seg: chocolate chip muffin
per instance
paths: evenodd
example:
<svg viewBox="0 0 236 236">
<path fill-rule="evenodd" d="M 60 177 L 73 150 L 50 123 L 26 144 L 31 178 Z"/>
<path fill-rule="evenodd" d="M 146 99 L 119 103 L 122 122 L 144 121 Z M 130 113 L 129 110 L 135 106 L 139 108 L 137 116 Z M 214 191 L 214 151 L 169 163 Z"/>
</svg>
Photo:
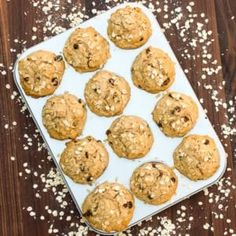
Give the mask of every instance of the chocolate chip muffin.
<svg viewBox="0 0 236 236">
<path fill-rule="evenodd" d="M 160 99 L 157 103 L 152 114 L 154 120 L 165 135 L 172 137 L 179 137 L 183 136 L 193 128 L 195 124 L 198 117 L 198 108 L 196 104 L 192 98 L 184 94 L 176 92 L 169 92 Z"/>
<path fill-rule="evenodd" d="M 215 143 L 213 139 L 207 135 L 190 135 L 185 137 L 175 150 L 173 155 L 175 167 L 184 175 L 190 179 L 195 181 L 199 180 L 203 180 L 208 178 L 212 176 L 217 170 L 220 164 L 219 152 L 218 151 Z"/>
<path fill-rule="evenodd" d="M 110 56 L 109 45 L 106 39 L 101 35 L 92 27 L 86 28 L 79 28 L 74 31 L 70 36 L 65 44 L 63 52 L 66 60 L 76 71 L 81 72 L 87 72 L 94 71 L 100 68 L 102 68 Z"/>
<path fill-rule="evenodd" d="M 57 55 L 52 52 L 43 50 L 39 50 L 30 54 L 24 58 L 19 61 L 18 65 L 18 69 L 20 80 L 21 85 L 27 95 L 31 96 L 35 98 L 43 97 L 54 93 L 54 92 L 59 86 L 63 76 L 65 68 L 65 64 L 61 55 Z"/>
<path fill-rule="evenodd" d="M 128 159 L 132 159 L 144 157 L 150 150 L 154 141 L 152 132 L 149 126 L 146 121 L 139 117 L 135 116 L 124 116 L 124 115 L 114 120 L 110 128 L 106 132 L 108 139 L 108 141 L 113 150 L 119 157 L 123 157 Z"/>
<path fill-rule="evenodd" d="M 122 185 L 117 183 L 112 183 L 106 182 L 99 185 L 86 197 L 82 206 L 83 215 L 92 226 L 97 229 L 108 233 L 121 231 L 127 228 L 129 223 L 132 218 L 134 211 L 135 205 L 134 198 L 130 191 Z"/>
<path fill-rule="evenodd" d="M 69 138 L 74 139 L 82 133 L 86 120 L 87 114 L 85 104 L 82 100 L 71 94 L 65 92 L 65 94 L 54 96 L 48 99 L 46 103 L 43 108 L 42 115 L 43 123 L 49 134 L 53 138 L 61 140 L 67 139 Z"/>
</svg>

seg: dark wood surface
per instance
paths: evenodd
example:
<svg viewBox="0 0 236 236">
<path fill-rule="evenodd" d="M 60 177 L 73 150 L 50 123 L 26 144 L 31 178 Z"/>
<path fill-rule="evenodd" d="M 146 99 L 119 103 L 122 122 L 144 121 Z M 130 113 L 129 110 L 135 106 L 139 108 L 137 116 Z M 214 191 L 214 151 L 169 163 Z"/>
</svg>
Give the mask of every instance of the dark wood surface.
<svg viewBox="0 0 236 236">
<path fill-rule="evenodd" d="M 11 69 L 16 57 L 23 49 L 42 41 L 45 35 L 52 36 L 53 32 L 42 32 L 46 21 L 46 16 L 42 10 L 43 3 L 34 8 L 31 0 L 0 0 L 0 63 L 4 63 L 4 69 L 0 65 L 0 115 L 1 119 L 0 126 L 1 131 L 0 146 L 0 235 L 6 236 L 25 235 L 48 235 L 50 227 L 53 223 L 53 228 L 60 231 L 54 235 L 67 235 L 73 230 L 77 229 L 79 225 L 74 225 L 70 222 L 81 224 L 79 215 L 69 195 L 64 198 L 69 203 L 65 209 L 61 209 L 60 204 L 55 199 L 55 195 L 52 188 L 48 188 L 47 192 L 43 192 L 46 184 L 42 182 L 42 174 L 47 175 L 50 169 L 54 169 L 54 163 L 47 158 L 48 154 L 44 148 L 38 152 L 38 144 L 43 142 L 35 130 L 35 126 L 27 111 L 21 112 L 23 104 L 19 101 L 18 97 L 11 99 L 12 92 L 17 90 L 14 84 Z M 223 236 L 226 231 L 228 235 L 236 234 L 236 191 L 232 185 L 236 185 L 236 140 L 235 135 L 224 137 L 220 126 L 224 124 L 236 127 L 235 119 L 229 125 L 229 120 L 233 115 L 221 106 L 217 113 L 214 105 L 214 101 L 211 97 L 211 91 L 204 88 L 203 84 L 210 84 L 220 93 L 216 96 L 227 103 L 236 96 L 236 25 L 234 17 L 236 18 L 236 0 L 196 0 L 192 11 L 198 14 L 197 19 L 202 22 L 200 14 L 205 13 L 208 19 L 207 30 L 211 30 L 213 41 L 208 50 L 212 57 L 218 61 L 217 65 L 222 65 L 222 70 L 217 75 L 207 76 L 206 80 L 202 81 L 201 76 L 202 67 L 206 67 L 202 62 L 203 51 L 199 45 L 194 51 L 179 35 L 179 31 L 174 24 L 165 33 L 176 55 L 184 69 L 189 69 L 187 76 L 199 98 L 203 98 L 203 105 L 208 111 L 208 115 L 216 130 L 225 145 L 225 149 L 228 154 L 228 169 L 221 183 L 210 188 L 208 195 L 201 192 L 158 215 L 162 218 L 166 216 L 176 227 L 175 231 L 181 235 L 210 235 Z M 69 29 L 69 20 L 60 18 L 62 13 L 69 14 L 73 5 L 81 9 L 85 7 L 85 13 L 90 17 L 94 16 L 93 8 L 106 10 L 108 6 L 116 6 L 115 2 L 96 1 L 95 7 L 90 0 L 72 1 L 71 5 L 65 0 L 60 0 L 60 10 L 51 13 L 53 22 Z M 164 9 L 164 5 L 168 5 L 170 15 L 171 10 L 181 5 L 183 16 L 180 22 L 184 25 L 190 14 L 186 8 L 189 1 L 168 0 L 166 4 L 161 0 L 159 8 Z M 161 225 L 161 220 L 155 216 L 151 221 L 145 222 L 140 226 L 132 227 L 131 235 L 138 235 L 142 228 L 150 226 L 157 229 Z M 53 210 L 64 211 L 65 215 L 61 219 L 47 212 L 45 205 Z M 162 11 L 156 15 L 161 25 L 168 21 L 165 17 L 166 12 Z M 23 148 L 27 142 L 26 133 L 33 139 L 28 151 Z M 196 55 L 197 59 L 183 57 L 184 49 L 188 49 L 191 55 Z M 30 205 L 36 213 L 36 217 L 30 216 L 27 209 Z M 193 38 L 196 25 L 193 25 L 188 38 Z M 215 229 L 204 229 L 203 225 L 207 223 Z M 183 222 L 181 222 L 178 210 L 187 214 L 182 216 Z M 34 26 L 38 29 L 36 33 L 31 30 Z M 68 215 L 72 217 L 71 221 L 65 220 Z M 37 39 L 32 41 L 32 35 L 37 35 Z M 37 192 L 40 194 L 41 198 L 34 197 Z M 183 204 L 188 210 L 180 210 Z M 221 89 L 222 81 L 225 81 L 225 86 Z M 151 2 L 155 3 L 158 1 L 147 1 L 147 6 Z M 45 217 L 44 221 L 39 219 L 41 215 Z M 38 184 L 37 188 L 33 189 L 33 184 Z M 60 191 L 62 185 L 55 188 Z M 32 170 L 28 175 L 25 170 Z M 88 235 L 96 235 L 90 231 Z M 1 73 L 5 69 L 6 74 Z M 229 190 L 229 195 L 225 196 Z"/>
</svg>

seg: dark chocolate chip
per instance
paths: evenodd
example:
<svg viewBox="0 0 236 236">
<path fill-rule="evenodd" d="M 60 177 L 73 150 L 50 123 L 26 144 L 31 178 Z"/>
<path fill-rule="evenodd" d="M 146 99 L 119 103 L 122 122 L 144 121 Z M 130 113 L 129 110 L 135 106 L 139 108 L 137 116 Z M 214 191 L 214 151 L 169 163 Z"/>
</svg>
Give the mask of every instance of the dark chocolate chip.
<svg viewBox="0 0 236 236">
<path fill-rule="evenodd" d="M 161 85 L 161 86 L 165 86 L 168 85 L 169 81 L 170 83 L 170 78 L 167 78 Z"/>
<path fill-rule="evenodd" d="M 184 122 L 188 122 L 189 121 L 189 117 L 185 116 L 182 118 L 184 118 Z"/>
<path fill-rule="evenodd" d="M 89 157 L 88 152 L 85 152 L 85 157 L 88 158 Z"/>
<path fill-rule="evenodd" d="M 63 60 L 63 57 L 60 55 L 58 55 L 54 57 L 54 61 L 58 61 L 58 62 Z"/>
<path fill-rule="evenodd" d="M 177 180 L 173 177 L 172 176 L 171 181 L 175 183 L 176 181 Z"/>
<path fill-rule="evenodd" d="M 36 77 L 36 80 L 40 80 L 41 78 L 40 77 Z"/>
<path fill-rule="evenodd" d="M 53 77 L 51 81 L 53 85 L 53 86 L 57 86 L 58 84 L 58 80 L 55 76 L 54 79 Z"/>
<path fill-rule="evenodd" d="M 115 80 L 111 78 L 108 80 L 110 84 L 114 86 L 114 84 Z"/>
<path fill-rule="evenodd" d="M 139 86 L 138 84 L 138 88 L 141 88 L 140 84 Z"/>
<path fill-rule="evenodd" d="M 204 143 L 206 145 L 210 144 L 209 143 L 209 140 L 207 138 Z"/>
<path fill-rule="evenodd" d="M 90 135 L 88 138 L 87 138 L 89 142 L 93 140 L 92 139 Z"/>
<path fill-rule="evenodd" d="M 156 164 L 154 163 L 152 163 L 152 167 L 155 168 L 156 168 Z"/>
<path fill-rule="evenodd" d="M 93 215 L 91 210 L 90 209 L 88 210 L 84 213 L 83 214 L 84 217 L 89 217 Z"/>
<path fill-rule="evenodd" d="M 172 112 L 171 113 L 171 114 L 175 114 L 177 112 L 178 114 L 181 110 L 181 107 L 177 106 L 176 106 Z"/>
<path fill-rule="evenodd" d="M 148 196 L 148 199 L 152 200 L 153 198 L 150 193 Z"/>
<path fill-rule="evenodd" d="M 130 201 L 128 202 L 124 204 L 123 203 L 123 207 L 128 208 L 132 208 L 133 207 L 133 203 Z"/>
<path fill-rule="evenodd" d="M 109 142 L 110 145 L 112 145 L 112 142 Z"/>
<path fill-rule="evenodd" d="M 174 99 L 174 98 L 170 92 L 168 95 L 169 97 Z"/>
<path fill-rule="evenodd" d="M 74 49 L 78 49 L 78 44 L 74 44 L 73 47 Z"/>
<path fill-rule="evenodd" d="M 93 180 L 93 177 L 89 176 L 85 179 L 89 182 Z"/>
<path fill-rule="evenodd" d="M 151 51 L 150 48 L 147 48 L 146 51 L 147 54 Z"/>
<path fill-rule="evenodd" d="M 111 131 L 109 129 L 106 131 L 106 135 L 112 134 L 111 133 Z"/>
<path fill-rule="evenodd" d="M 163 127 L 161 122 L 158 122 L 157 124 L 161 129 Z"/>
<path fill-rule="evenodd" d="M 141 36 L 140 41 L 143 41 L 144 38 L 142 37 Z"/>
<path fill-rule="evenodd" d="M 97 140 L 97 143 L 102 143 L 102 141 L 101 140 Z"/>
<path fill-rule="evenodd" d="M 24 79 L 23 77 L 24 81 L 28 82 L 29 81 L 29 77 L 24 77 Z"/>
<path fill-rule="evenodd" d="M 81 105 L 82 102 L 82 99 L 78 99 L 78 101 Z"/>
</svg>

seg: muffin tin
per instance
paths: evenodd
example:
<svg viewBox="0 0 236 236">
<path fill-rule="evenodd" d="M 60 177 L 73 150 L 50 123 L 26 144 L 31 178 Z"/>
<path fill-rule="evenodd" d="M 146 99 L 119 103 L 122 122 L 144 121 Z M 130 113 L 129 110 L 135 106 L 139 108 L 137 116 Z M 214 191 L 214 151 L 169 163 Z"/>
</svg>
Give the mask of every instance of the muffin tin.
<svg viewBox="0 0 236 236">
<path fill-rule="evenodd" d="M 130 69 L 135 58 L 141 51 L 149 46 L 160 48 L 169 54 L 169 55 L 175 63 L 176 75 L 176 80 L 169 90 L 185 93 L 193 98 L 197 104 L 199 109 L 199 117 L 195 126 L 188 134 L 207 134 L 214 139 L 218 148 L 220 155 L 220 167 L 213 176 L 206 180 L 194 182 L 188 179 L 175 170 L 179 180 L 177 191 L 171 200 L 163 204 L 155 206 L 146 204 L 135 198 L 136 207 L 134 215 L 128 227 L 130 227 L 162 211 L 200 191 L 218 181 L 222 176 L 226 167 L 226 157 L 224 149 L 212 126 L 198 100 L 180 65 L 177 60 L 155 17 L 150 10 L 140 4 L 134 3 L 126 3 L 118 6 L 79 25 L 81 27 L 85 27 L 92 26 L 109 41 L 110 47 L 111 57 L 105 65 L 104 69 L 114 72 L 124 77 L 128 82 L 131 88 L 131 98 L 123 114 L 140 116 L 148 122 L 152 130 L 155 139 L 151 150 L 144 158 L 133 160 L 129 160 L 117 157 L 110 147 L 107 142 L 105 142 L 110 158 L 108 167 L 102 176 L 92 185 L 81 185 L 74 182 L 62 172 L 59 163 L 59 156 L 65 147 L 66 141 L 61 141 L 50 138 L 42 122 L 42 118 L 41 114 L 43 106 L 50 96 L 42 98 L 36 99 L 26 96 L 20 84 L 18 72 L 18 61 L 29 54 L 37 50 L 42 49 L 52 51 L 58 54 L 62 53 L 65 42 L 69 36 L 78 26 L 70 29 L 61 34 L 51 38 L 32 47 L 27 50 L 20 56 L 15 64 L 14 73 L 14 80 L 39 130 L 56 165 L 61 174 L 80 213 L 82 204 L 89 191 L 93 190 L 97 184 L 103 183 L 105 181 L 117 181 L 129 188 L 129 181 L 134 169 L 145 162 L 154 161 L 159 161 L 173 167 L 173 160 L 172 155 L 174 150 L 182 140 L 182 138 L 170 138 L 165 136 L 159 129 L 153 120 L 151 113 L 158 99 L 158 95 L 150 94 L 135 87 L 132 82 Z M 109 39 L 107 35 L 107 22 L 111 14 L 119 8 L 127 6 L 127 4 L 133 7 L 138 5 L 151 21 L 153 31 L 152 35 L 145 45 L 137 49 L 127 50 L 120 49 L 113 44 Z M 75 72 L 72 67 L 67 66 L 61 84 L 54 94 L 58 95 L 67 91 L 83 99 L 84 89 L 86 83 L 96 72 L 82 74 Z M 117 116 L 111 118 L 99 117 L 87 109 L 88 113 L 87 120 L 82 137 L 91 135 L 100 140 L 106 140 L 106 131 Z M 97 232 L 108 235 L 111 234 L 92 229 Z"/>
</svg>

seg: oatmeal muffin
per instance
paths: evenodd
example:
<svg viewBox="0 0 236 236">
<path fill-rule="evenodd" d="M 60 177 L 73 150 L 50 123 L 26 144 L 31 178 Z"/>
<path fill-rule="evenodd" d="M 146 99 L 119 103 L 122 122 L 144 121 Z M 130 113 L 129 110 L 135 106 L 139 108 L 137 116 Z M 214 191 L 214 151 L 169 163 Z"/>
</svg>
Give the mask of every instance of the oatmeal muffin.
<svg viewBox="0 0 236 236">
<path fill-rule="evenodd" d="M 111 72 L 103 70 L 98 72 L 90 79 L 86 85 L 84 94 L 87 104 L 92 112 L 100 116 L 104 116 L 108 117 L 117 115 L 122 113 L 130 98 L 130 88 L 128 84 L 125 79 Z"/>
<path fill-rule="evenodd" d="M 154 141 L 152 132 L 149 126 L 146 121 L 139 117 L 135 116 L 124 116 L 124 115 L 114 120 L 110 128 L 106 132 L 108 139 L 108 141 L 113 150 L 119 157 L 123 157 L 128 159 L 132 159 L 144 157 L 150 150 Z"/>
<path fill-rule="evenodd" d="M 132 71 L 132 79 L 135 86 L 144 90 L 151 93 L 157 93 L 165 90 L 169 88 L 173 84 L 175 77 L 175 67 L 173 62 L 167 53 L 166 53 L 160 49 L 156 48 L 150 46 L 146 49 L 141 52 L 136 58 L 132 66 L 131 73 Z"/>
<path fill-rule="evenodd" d="M 82 207 L 83 215 L 87 220 L 90 224 L 92 226 L 97 229 L 102 231 L 111 233 L 112 232 L 118 232 L 123 230 L 127 228 L 129 223 L 132 218 L 134 211 L 135 205 L 134 198 L 130 191 L 122 185 L 117 183 L 112 183 L 106 182 L 99 185 L 91 192 L 89 194 L 84 201 Z"/>
<path fill-rule="evenodd" d="M 46 103 L 43 108 L 42 115 L 43 123 L 49 134 L 53 138 L 61 140 L 67 139 L 69 138 L 74 139 L 81 134 L 85 124 L 87 114 L 84 102 L 80 99 L 75 96 L 68 93 L 65 94 L 54 96 L 48 99 Z"/>
<path fill-rule="evenodd" d="M 173 170 L 164 164 L 157 162 L 147 162 L 142 165 L 135 170 L 131 178 L 130 184 L 131 190 L 137 198 L 147 203 L 155 205 L 161 204 L 171 199 L 171 197 L 175 194 L 177 187 L 178 183 L 178 179 Z"/>
<path fill-rule="evenodd" d="M 42 50 L 38 50 L 30 54 L 24 58 L 19 61 L 18 66 L 18 70 L 20 78 L 20 83 L 26 94 L 35 98 L 43 97 L 54 93 L 54 92 L 59 86 L 63 76 L 65 68 L 65 64 L 61 55 L 57 55 L 52 52 Z"/>
<path fill-rule="evenodd" d="M 163 133 L 168 136 L 173 137 L 179 137 L 183 136 L 193 128 L 195 124 L 198 117 L 198 108 L 196 104 L 192 98 L 188 96 L 181 93 L 174 92 L 170 92 L 165 95 L 158 101 L 156 106 L 153 112 L 153 118 Z"/>
<path fill-rule="evenodd" d="M 87 72 L 94 71 L 100 68 L 102 68 L 110 56 L 109 45 L 106 39 L 102 36 L 92 27 L 86 28 L 79 28 L 74 31 L 70 36 L 65 44 L 63 52 L 66 60 L 76 71 L 81 72 Z"/>
<path fill-rule="evenodd" d="M 71 178 L 74 182 L 82 184 L 89 184 L 93 182 L 102 175 L 106 168 L 108 164 L 109 160 L 108 152 L 103 144 L 100 140 L 95 140 L 92 136 L 88 136 L 81 139 L 71 141 L 66 143 L 66 147 L 61 155 L 60 164 L 65 174 Z"/>
<path fill-rule="evenodd" d="M 108 30 L 107 28 L 108 35 L 111 41 L 117 46 L 124 49 L 130 49 L 137 48 L 145 44 L 151 35 L 152 34 L 152 30 L 150 22 L 148 18 L 142 11 L 139 7 L 132 7 L 128 6 L 119 9 L 112 14 L 108 22 Z"/>
<path fill-rule="evenodd" d="M 217 170 L 220 164 L 219 152 L 218 151 L 215 143 L 213 139 L 207 135 L 189 135 L 183 139 L 183 140 L 176 149 L 173 154 L 174 162 L 175 167 L 184 175 L 190 179 L 195 181 L 199 180 L 203 180 L 208 178 L 212 176 Z"/>
</svg>

